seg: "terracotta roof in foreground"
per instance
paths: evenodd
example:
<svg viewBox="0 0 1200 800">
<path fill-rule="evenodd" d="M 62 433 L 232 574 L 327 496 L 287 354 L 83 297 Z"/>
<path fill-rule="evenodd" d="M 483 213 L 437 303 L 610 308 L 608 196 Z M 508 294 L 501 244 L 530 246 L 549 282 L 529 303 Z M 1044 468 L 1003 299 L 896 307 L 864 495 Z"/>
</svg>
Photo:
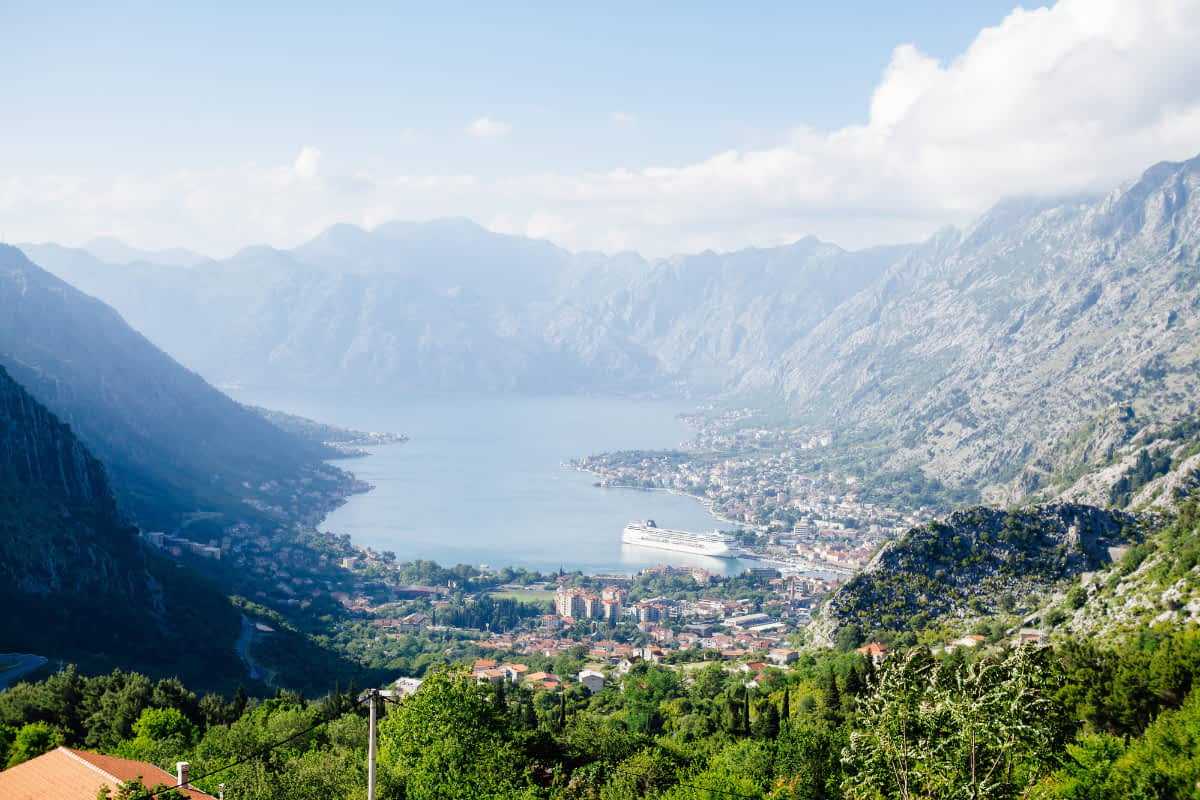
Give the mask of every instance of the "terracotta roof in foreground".
<svg viewBox="0 0 1200 800">
<path fill-rule="evenodd" d="M 6 800 L 95 800 L 98 790 L 105 784 L 115 791 L 122 782 L 140 777 L 148 788 L 161 784 L 172 787 L 177 781 L 176 776 L 146 762 L 135 761 L 62 747 L 59 747 L 38 757 L 0 772 L 0 796 Z M 181 793 L 188 797 L 203 800 L 213 796 L 195 789 L 180 789 Z"/>
</svg>

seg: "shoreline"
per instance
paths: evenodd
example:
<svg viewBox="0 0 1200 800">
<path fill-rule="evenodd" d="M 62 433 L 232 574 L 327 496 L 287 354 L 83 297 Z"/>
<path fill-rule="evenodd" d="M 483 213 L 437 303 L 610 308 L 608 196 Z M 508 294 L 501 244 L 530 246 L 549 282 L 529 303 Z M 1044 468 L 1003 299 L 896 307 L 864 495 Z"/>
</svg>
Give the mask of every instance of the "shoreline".
<svg viewBox="0 0 1200 800">
<path fill-rule="evenodd" d="M 668 487 L 644 487 L 597 483 L 598 488 L 654 492 L 664 492 L 674 495 L 689 498 L 700 502 L 708 514 L 719 521 L 743 529 L 747 529 L 760 534 L 766 532 L 764 527 L 740 523 L 714 512 L 711 500 Z M 804 560 L 801 570 L 808 572 L 824 572 L 836 575 L 853 576 L 858 571 L 839 565 L 826 565 Z M 564 465 L 578 472 L 604 478 L 604 474 L 570 463 Z M 796 566 L 780 560 L 750 555 L 748 560 L 760 560 L 764 563 L 781 564 L 788 566 Z"/>
<path fill-rule="evenodd" d="M 339 457 L 325 460 L 327 463 L 351 475 L 358 487 L 341 497 L 325 511 L 321 519 L 314 528 L 315 532 L 323 536 L 338 536 L 342 533 L 325 528 L 330 515 L 342 507 L 355 496 L 367 493 L 375 489 L 375 485 L 361 479 L 344 463 L 350 459 Z M 601 488 L 613 488 L 652 491 L 664 491 L 670 494 L 699 502 L 710 516 L 722 523 L 739 527 L 735 522 L 713 512 L 710 500 L 675 490 L 656 487 L 652 488 L 613 486 Z M 363 557 L 369 552 L 377 552 L 375 547 L 358 543 L 351 539 L 349 545 Z M 619 568 L 620 574 L 635 575 L 647 566 L 630 566 Z M 568 462 L 561 462 L 558 466 L 582 473 L 591 472 L 573 466 Z M 606 574 L 612 570 L 592 573 L 582 566 L 574 570 L 586 575 L 595 574 Z M 418 554 L 413 554 L 403 560 L 411 561 L 426 558 Z M 515 563 L 507 563 L 503 567 L 535 569 L 531 567 L 522 567 Z M 455 566 L 451 564 L 437 562 L 442 567 Z M 371 452 L 365 452 L 364 456 L 375 455 Z M 812 571 L 821 571 L 819 567 Z"/>
<path fill-rule="evenodd" d="M 673 495 L 693 499 L 700 503 L 707 513 L 719 522 L 759 533 L 765 532 L 761 526 L 740 523 L 713 511 L 713 502 L 709 499 L 668 487 L 647 487 L 597 483 L 597 488 L 655 492 L 663 492 Z M 603 474 L 566 461 L 563 466 L 585 474 L 594 475 L 601 478 L 606 478 Z"/>
<path fill-rule="evenodd" d="M 560 460 L 557 465 L 591 477 L 594 486 L 580 487 L 586 492 L 595 488 L 632 489 L 661 492 L 698 503 L 712 526 L 698 529 L 705 530 L 742 530 L 761 536 L 767 530 L 765 526 L 739 522 L 728 515 L 716 512 L 713 499 L 674 488 L 659 486 L 644 487 L 609 483 L 608 476 L 578 464 L 576 458 Z M 816 573 L 825 576 L 851 574 L 844 567 L 813 562 L 809 560 L 774 557 L 747 549 L 744 558 L 740 559 L 742 569 L 756 566 L 773 566 L 806 573 Z M 330 525 L 330 517 L 355 497 L 376 488 L 357 476 L 353 465 L 344 456 L 326 461 L 353 476 L 355 487 L 327 507 L 315 526 L 315 531 L 325 536 L 339 536 L 348 532 Z M 460 553 L 450 557 L 443 566 L 464 561 L 474 555 L 474 561 L 482 560 L 511 567 L 522 566 L 520 556 L 510 552 L 507 558 L 484 553 Z M 355 541 L 358 537 L 352 534 L 349 545 L 361 556 L 380 551 L 380 544 Z M 602 571 L 617 571 L 627 574 L 633 574 L 650 564 L 618 563 L 604 567 Z M 422 559 L 431 557 L 419 552 L 402 553 L 400 560 Z M 585 573 L 596 571 L 573 559 L 578 566 L 573 567 Z M 523 568 L 545 570 L 545 566 L 525 564 Z M 375 455 L 379 452 L 373 446 L 365 455 Z M 390 444 L 401 443 L 412 440 L 407 436 Z M 670 563 L 667 555 L 661 557 Z"/>
</svg>

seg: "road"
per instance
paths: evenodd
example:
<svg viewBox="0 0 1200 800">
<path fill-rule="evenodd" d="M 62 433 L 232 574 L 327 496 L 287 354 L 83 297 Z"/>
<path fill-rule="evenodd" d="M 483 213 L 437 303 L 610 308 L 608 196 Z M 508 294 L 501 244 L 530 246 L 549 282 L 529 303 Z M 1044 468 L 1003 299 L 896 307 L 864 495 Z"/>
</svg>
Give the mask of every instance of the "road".
<svg viewBox="0 0 1200 800">
<path fill-rule="evenodd" d="M 253 639 L 255 632 L 254 624 L 250 619 L 243 615 L 242 620 L 241 632 L 235 646 L 236 651 L 246 667 L 250 677 L 254 679 L 266 679 L 270 676 L 268 671 L 254 663 L 248 654 L 248 649 Z"/>
</svg>

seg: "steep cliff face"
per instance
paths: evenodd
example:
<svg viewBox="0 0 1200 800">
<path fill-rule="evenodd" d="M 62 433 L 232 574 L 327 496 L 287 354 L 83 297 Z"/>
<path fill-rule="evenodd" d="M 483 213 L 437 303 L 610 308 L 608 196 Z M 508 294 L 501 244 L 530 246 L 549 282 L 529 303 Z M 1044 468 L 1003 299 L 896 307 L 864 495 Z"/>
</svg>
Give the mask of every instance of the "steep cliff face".
<svg viewBox="0 0 1200 800">
<path fill-rule="evenodd" d="M 0 576 L 24 593 L 45 597 L 62 592 L 77 594 L 95 591 L 108 595 L 132 595 L 130 568 L 140 561 L 130 528 L 120 523 L 102 466 L 55 416 L 34 400 L 0 366 L 0 501 L 6 511 L 0 518 Z"/>
<path fill-rule="evenodd" d="M 987 500 L 1012 501 L 1045 484 L 1049 476 L 1109 456 L 1141 427 L 1195 412 L 1200 379 L 1200 205 L 1200 160 L 1151 167 L 1138 182 L 1100 199 L 1003 203 L 963 234 L 948 230 L 897 262 L 878 283 L 841 306 L 792 349 L 778 375 L 794 409 L 813 418 L 889 428 L 898 435 L 897 463 L 913 463 L 948 482 L 983 485 Z"/>
<path fill-rule="evenodd" d="M 944 520 L 913 528 L 897 540 L 885 544 L 868 566 L 829 598 L 808 633 L 817 644 L 832 644 L 841 628 L 854 624 L 860 633 L 920 631 L 932 623 L 1037 608 L 1041 597 L 1083 573 L 1111 564 L 1113 549 L 1130 543 L 1138 521 L 1131 515 L 1084 505 L 1054 504 L 1008 512 L 982 507 L 956 512 Z"/>
<path fill-rule="evenodd" d="M 220 594 L 194 576 L 157 558 L 138 545 L 135 529 L 122 522 L 101 464 L 59 419 L 24 390 L 0 366 L 0 651 L 32 652 L 79 661 L 88 669 L 105 669 L 117 665 L 162 674 L 192 675 L 208 686 L 236 683 L 241 670 L 230 649 L 237 630 L 236 614 Z"/>
</svg>

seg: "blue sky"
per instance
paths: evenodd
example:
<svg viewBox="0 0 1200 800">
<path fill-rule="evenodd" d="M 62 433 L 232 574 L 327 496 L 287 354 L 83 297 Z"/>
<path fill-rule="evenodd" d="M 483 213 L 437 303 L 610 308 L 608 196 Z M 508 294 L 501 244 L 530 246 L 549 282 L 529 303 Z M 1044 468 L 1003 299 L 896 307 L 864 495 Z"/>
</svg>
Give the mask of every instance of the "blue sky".
<svg viewBox="0 0 1200 800">
<path fill-rule="evenodd" d="M 761 146 L 800 123 L 826 130 L 866 120 L 866 102 L 895 45 L 911 41 L 933 56 L 952 57 L 983 27 L 1003 20 L 1011 2 L 925 2 L 921 3 L 776 3 L 741 11 L 730 3 L 620 4 L 432 4 L 393 11 L 394 3 L 361 4 L 332 13 L 328 4 L 288 5 L 134 3 L 74 10 L 34 4 L 7 16 L 0 60 L 9 112 L 3 166 L 91 173 L 107 169 L 203 168 L 247 161 L 269 163 L 312 143 L 340 163 L 373 157 L 397 168 L 502 172 L 507 169 L 598 169 L 654 163 L 688 163 L 726 148 Z M 492 149 L 465 148 L 463 125 L 486 114 L 523 133 Z M 611 113 L 636 115 L 637 126 L 614 125 Z"/>
<path fill-rule="evenodd" d="M 0 92 L 6 109 L 0 137 L 0 229 L 7 238 L 72 241 L 110 233 L 146 246 L 184 245 L 217 253 L 254 241 L 293 245 L 335 220 L 375 225 L 388 216 L 466 215 L 499 230 L 549 237 L 571 247 L 665 251 L 775 243 L 810 232 L 857 245 L 918 237 L 947 222 L 961 222 L 1005 192 L 1053 190 L 1042 180 L 984 178 L 985 191 L 954 186 L 947 158 L 963 136 L 948 137 L 930 157 L 934 186 L 888 174 L 930 150 L 919 138 L 956 125 L 955 92 L 986 94 L 997 77 L 986 50 L 1020 60 L 1026 47 L 1057 53 L 1055 58 L 1013 79 L 1015 117 L 1099 137 L 1128 114 L 1119 95 L 1100 97 L 1096 118 L 1059 119 L 1053 98 L 1083 79 L 1075 59 L 1136 86 L 1163 70 L 1154 52 L 1174 53 L 1196 18 L 1194 2 L 1147 1 L 1145 13 L 1102 0 L 1013 15 L 1013 3 L 959 2 L 726 3 L 486 4 L 257 4 L 249 11 L 240 4 L 5 4 L 0 32 Z M 1193 128 L 1163 121 L 1164 103 L 1191 109 L 1195 90 L 1168 86 L 1151 90 L 1152 106 L 1134 121 L 1160 130 L 1130 137 L 1117 156 L 1105 149 L 1068 171 L 1063 190 L 1099 187 L 1161 157 L 1181 157 Z M 1004 122 L 983 112 L 982 139 L 1005 139 Z M 899 111 L 871 104 L 885 85 Z M 1097 51 L 1135 29 L 1138 36 L 1110 47 L 1111 66 Z M 921 197 L 916 205 L 881 196 L 905 192 Z M 872 188 L 860 177 L 873 171 L 886 179 Z M 1034 157 L 1027 170 L 1035 178 L 1046 166 Z"/>
</svg>

